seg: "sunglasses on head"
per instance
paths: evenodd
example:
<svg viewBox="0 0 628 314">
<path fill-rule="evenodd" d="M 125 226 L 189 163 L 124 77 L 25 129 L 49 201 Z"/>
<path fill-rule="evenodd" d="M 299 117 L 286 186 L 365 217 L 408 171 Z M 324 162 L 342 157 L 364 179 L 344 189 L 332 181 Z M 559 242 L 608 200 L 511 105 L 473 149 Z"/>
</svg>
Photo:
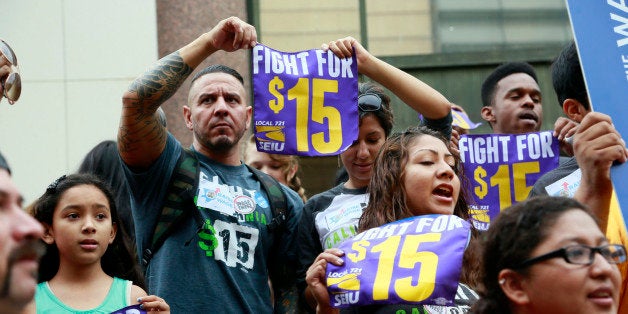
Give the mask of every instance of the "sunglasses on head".
<svg viewBox="0 0 628 314">
<path fill-rule="evenodd" d="M 358 97 L 358 106 L 361 111 L 368 112 L 376 111 L 380 109 L 381 109 L 382 103 L 382 99 L 376 94 L 370 93 L 366 93 L 361 95 Z"/>
<path fill-rule="evenodd" d="M 1 57 L 5 58 L 8 62 L 11 70 L 6 78 L 0 78 L 0 83 L 3 89 L 3 94 L 8 100 L 11 105 L 15 103 L 19 99 L 21 92 L 21 78 L 19 72 L 18 64 L 16 55 L 11 48 L 4 40 L 0 39 L 0 51 Z"/>
</svg>

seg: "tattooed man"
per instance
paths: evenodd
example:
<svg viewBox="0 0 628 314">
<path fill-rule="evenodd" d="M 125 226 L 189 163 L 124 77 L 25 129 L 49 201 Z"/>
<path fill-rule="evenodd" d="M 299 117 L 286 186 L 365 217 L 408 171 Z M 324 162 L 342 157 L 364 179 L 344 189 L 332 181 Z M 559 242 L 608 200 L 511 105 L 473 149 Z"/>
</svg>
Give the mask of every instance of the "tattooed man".
<svg viewBox="0 0 628 314">
<path fill-rule="evenodd" d="M 231 68 L 221 65 L 212 65 L 200 71 L 193 77 L 187 103 L 183 108 L 183 117 L 187 127 L 193 132 L 193 143 L 190 148 L 198 160 L 199 168 L 194 204 L 184 209 L 193 212 L 176 225 L 175 230 L 144 264 L 149 291 L 164 298 L 170 305 L 173 313 L 201 313 L 208 312 L 241 313 L 269 313 L 289 303 L 293 295 L 287 292 L 294 278 L 268 269 L 290 269 L 296 262 L 294 243 L 297 225 L 302 209 L 302 202 L 297 193 L 281 185 L 287 200 L 286 221 L 281 228 L 274 229 L 266 227 L 273 218 L 270 201 L 260 182 L 240 160 L 239 142 L 250 125 L 252 112 L 241 75 Z M 138 251 L 142 257 L 151 246 L 151 239 L 168 193 L 168 186 L 183 150 L 182 145 L 159 123 L 155 113 L 160 105 L 175 93 L 184 81 L 201 62 L 217 51 L 222 50 L 229 52 L 254 47 L 257 37 L 255 28 L 234 16 L 221 21 L 212 29 L 177 51 L 159 60 L 144 74 L 136 79 L 124 94 L 122 114 L 118 137 L 120 155 L 125 164 L 125 173 L 132 190 L 132 209 L 134 218 Z M 271 285 L 274 293 L 274 305 L 271 295 Z"/>
</svg>

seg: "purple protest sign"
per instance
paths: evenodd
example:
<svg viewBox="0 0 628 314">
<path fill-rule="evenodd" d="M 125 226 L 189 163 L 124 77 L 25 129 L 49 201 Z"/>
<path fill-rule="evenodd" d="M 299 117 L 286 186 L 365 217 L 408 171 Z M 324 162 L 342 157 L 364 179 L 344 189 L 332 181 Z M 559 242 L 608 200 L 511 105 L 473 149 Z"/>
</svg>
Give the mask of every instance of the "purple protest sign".
<svg viewBox="0 0 628 314">
<path fill-rule="evenodd" d="M 452 122 L 452 126 L 456 126 L 460 127 L 464 129 L 474 129 L 481 125 L 483 123 L 475 123 L 470 119 L 466 113 L 457 109 L 452 108 L 451 112 L 452 114 L 453 121 Z M 419 120 L 423 121 L 423 116 L 419 113 L 418 118 L 419 116 Z"/>
<path fill-rule="evenodd" d="M 148 313 L 144 310 L 140 308 L 140 304 L 138 304 L 134 305 L 128 306 L 113 312 L 110 314 L 144 314 Z"/>
<path fill-rule="evenodd" d="M 453 119 L 452 126 L 458 126 L 465 129 L 474 129 L 481 125 L 483 123 L 475 123 L 471 121 L 471 120 L 465 112 L 458 110 L 452 108 L 451 113 L 452 111 L 452 117 Z"/>
<path fill-rule="evenodd" d="M 454 215 L 433 215 L 418 216 L 398 221 L 365 231 L 342 243 L 338 248 L 345 252 L 343 266 L 328 264 L 326 274 L 331 306 L 339 308 L 377 304 L 419 304 L 452 305 L 454 299 L 460 275 L 464 251 L 468 243 L 470 234 L 470 223 Z"/>
<path fill-rule="evenodd" d="M 290 53 L 278 51 L 257 43 L 252 52 L 253 85 L 254 97 L 254 130 L 258 151 L 280 154 L 292 154 L 306 156 L 323 156 L 336 155 L 347 149 L 358 136 L 358 116 L 357 99 L 358 95 L 357 64 L 355 57 L 344 59 L 337 58 L 331 51 L 325 52 L 319 49 Z"/>
<path fill-rule="evenodd" d="M 526 199 L 533 185 L 542 175 L 558 166 L 559 156 L 558 139 L 552 136 L 552 131 L 544 131 L 517 135 L 499 134 L 463 135 L 459 141 L 459 150 L 464 166 L 464 172 L 470 183 L 470 190 L 468 194 L 473 196 L 474 200 L 470 202 L 469 209 L 474 225 L 481 230 L 487 230 L 491 221 L 506 207 Z"/>
</svg>

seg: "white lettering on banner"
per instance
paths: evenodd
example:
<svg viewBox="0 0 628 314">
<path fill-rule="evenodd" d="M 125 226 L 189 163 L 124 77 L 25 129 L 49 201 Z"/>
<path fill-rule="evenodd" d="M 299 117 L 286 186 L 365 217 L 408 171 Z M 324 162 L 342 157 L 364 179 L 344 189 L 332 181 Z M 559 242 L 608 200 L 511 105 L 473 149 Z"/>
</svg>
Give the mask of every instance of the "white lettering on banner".
<svg viewBox="0 0 628 314">
<path fill-rule="evenodd" d="M 354 304 L 358 302 L 359 300 L 359 291 L 355 291 L 357 292 L 348 292 L 334 295 L 334 298 L 335 302 L 334 306 L 339 306 L 345 304 Z"/>
<path fill-rule="evenodd" d="M 624 55 L 621 56 L 624 69 L 626 69 L 625 71 L 626 77 L 627 82 L 628 80 L 628 56 Z"/>
<path fill-rule="evenodd" d="M 469 153 L 470 162 L 478 164 L 508 162 L 508 143 L 510 140 L 510 136 L 492 136 L 494 137 L 482 138 L 478 138 L 464 137 L 459 140 L 459 149 L 462 162 L 466 162 L 466 156 L 465 152 Z M 498 144 L 502 145 L 502 155 L 500 160 Z"/>
<path fill-rule="evenodd" d="M 416 233 L 422 233 L 424 229 L 428 227 L 430 228 L 429 232 L 436 232 L 440 233 L 446 230 L 449 231 L 459 228 L 463 228 L 462 220 L 447 215 L 443 215 L 436 218 L 437 219 L 429 218 L 425 218 L 420 220 L 417 225 L 416 229 Z"/>
<path fill-rule="evenodd" d="M 524 160 L 524 149 L 527 153 L 531 159 L 538 159 L 542 156 L 544 158 L 549 157 L 553 157 L 554 153 L 551 146 L 552 142 L 552 138 L 550 132 L 543 132 L 539 134 L 534 133 L 516 136 L 517 150 L 517 157 L 519 161 Z"/>
<path fill-rule="evenodd" d="M 617 40 L 617 47 L 621 47 L 628 44 L 628 18 L 610 12 L 610 18 L 615 21 L 622 23 L 622 24 L 614 27 L 614 32 L 621 35 L 625 37 Z M 607 4 L 608 4 L 624 12 L 624 13 L 628 13 L 628 7 L 626 4 L 625 0 L 620 0 L 616 2 L 612 0 L 607 0 Z"/>
<path fill-rule="evenodd" d="M 258 146 L 258 150 L 261 151 L 263 150 L 268 151 L 283 152 L 284 150 L 285 144 L 284 142 L 278 143 L 280 142 L 260 142 Z"/>
<path fill-rule="evenodd" d="M 428 229 L 430 230 L 425 232 L 439 233 L 446 230 L 449 231 L 459 228 L 463 228 L 462 220 L 455 216 L 447 215 L 441 215 L 435 218 L 424 217 L 417 221 L 417 225 L 414 232 L 421 233 Z M 405 234 L 407 230 L 413 223 L 413 221 L 396 224 L 387 225 L 370 229 L 358 234 L 351 241 L 382 239 Z"/>
<path fill-rule="evenodd" d="M 256 45 L 253 49 L 253 73 L 257 75 L 260 71 L 259 66 L 259 61 L 263 61 L 263 72 L 267 74 L 269 73 L 280 74 L 284 73 L 297 76 L 305 76 L 309 75 L 306 58 L 310 54 L 306 51 L 290 55 L 287 54 L 283 55 L 281 53 L 267 49 L 261 45 Z"/>
<path fill-rule="evenodd" d="M 323 71 L 326 67 L 330 76 L 336 78 L 339 76 L 343 78 L 353 78 L 354 76 L 351 70 L 351 66 L 353 62 L 352 58 L 347 58 L 341 59 L 336 57 L 330 49 L 326 52 L 320 50 L 316 50 L 316 55 L 318 63 L 318 76 L 325 76 Z M 326 53 L 326 58 L 322 55 Z M 328 64 L 325 68 L 324 64 Z"/>
<path fill-rule="evenodd" d="M 413 222 L 405 222 L 403 223 L 396 224 L 389 226 L 372 228 L 355 236 L 351 241 L 364 240 L 369 240 L 385 238 L 389 237 L 393 235 L 400 235 L 405 233 L 407 229 Z"/>
</svg>

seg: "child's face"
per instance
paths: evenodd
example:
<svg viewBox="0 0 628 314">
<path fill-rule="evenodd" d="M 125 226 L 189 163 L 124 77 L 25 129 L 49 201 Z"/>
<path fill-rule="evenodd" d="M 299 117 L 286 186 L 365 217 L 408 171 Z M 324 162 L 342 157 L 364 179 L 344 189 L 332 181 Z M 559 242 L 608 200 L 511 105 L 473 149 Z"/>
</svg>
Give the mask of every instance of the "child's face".
<svg viewBox="0 0 628 314">
<path fill-rule="evenodd" d="M 273 160 L 269 154 L 262 152 L 257 151 L 256 144 L 254 143 L 248 143 L 246 155 L 245 163 L 269 175 L 285 185 L 288 185 L 288 179 L 284 171 L 284 165 L 279 161 Z"/>
<path fill-rule="evenodd" d="M 48 244 L 56 243 L 59 250 L 61 263 L 66 262 L 84 264 L 98 262 L 114 239 L 116 234 L 116 228 L 113 224 L 108 200 L 103 192 L 93 185 L 78 185 L 67 190 L 63 193 L 54 211 L 52 227 L 47 229 L 44 239 Z"/>
<path fill-rule="evenodd" d="M 441 140 L 429 135 L 424 135 L 415 139 L 409 148 L 408 153 L 408 161 L 405 168 L 405 173 L 404 184 L 407 195 L 407 204 L 409 209 L 414 215 L 435 214 L 453 214 L 460 190 L 460 181 L 453 169 L 455 165 L 455 159 Z"/>
</svg>

